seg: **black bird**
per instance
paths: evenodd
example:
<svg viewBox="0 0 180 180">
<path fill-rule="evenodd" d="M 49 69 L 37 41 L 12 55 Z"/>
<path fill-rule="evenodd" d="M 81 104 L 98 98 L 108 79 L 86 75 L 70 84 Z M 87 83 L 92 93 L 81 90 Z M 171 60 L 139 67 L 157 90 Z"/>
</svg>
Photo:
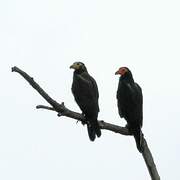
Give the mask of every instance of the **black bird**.
<svg viewBox="0 0 180 180">
<path fill-rule="evenodd" d="M 143 135 L 141 129 L 143 122 L 143 97 L 141 87 L 135 82 L 134 81 L 131 71 L 126 67 L 122 67 L 114 74 L 122 76 L 119 79 L 119 83 L 117 93 L 117 103 L 120 117 L 125 119 L 127 122 L 127 126 L 126 126 L 129 130 L 134 136 L 136 143 L 137 148 L 141 153 L 143 150 L 142 145 Z"/>
<path fill-rule="evenodd" d="M 101 131 L 97 120 L 99 109 L 98 101 L 99 95 L 98 88 L 96 82 L 92 76 L 90 76 L 85 65 L 81 62 L 76 62 L 71 65 L 70 68 L 74 69 L 73 81 L 72 86 L 72 92 L 74 96 L 76 103 L 77 103 L 86 119 L 87 123 L 87 128 L 89 137 L 91 141 L 94 141 L 97 134 L 97 138 L 101 136 Z"/>
</svg>

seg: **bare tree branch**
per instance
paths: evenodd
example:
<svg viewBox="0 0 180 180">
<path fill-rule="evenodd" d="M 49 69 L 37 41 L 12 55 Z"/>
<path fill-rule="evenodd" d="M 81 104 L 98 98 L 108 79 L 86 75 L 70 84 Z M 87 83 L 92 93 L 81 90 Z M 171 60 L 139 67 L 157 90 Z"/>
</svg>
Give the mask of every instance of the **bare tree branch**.
<svg viewBox="0 0 180 180">
<path fill-rule="evenodd" d="M 127 128 L 119 126 L 113 124 L 107 123 L 102 120 L 100 120 L 98 121 L 101 129 L 109 130 L 114 132 L 117 133 L 124 135 L 131 135 L 128 130 Z M 65 107 L 64 102 L 63 105 L 64 110 L 61 114 L 61 111 L 60 114 L 58 112 L 58 116 L 65 116 L 70 118 L 75 119 L 82 122 L 82 123 L 86 123 L 84 116 L 82 114 L 72 111 Z M 54 108 L 42 105 L 39 105 L 35 107 L 38 109 L 44 109 L 54 111 L 56 110 Z"/>
<path fill-rule="evenodd" d="M 65 107 L 64 103 L 61 103 L 61 104 L 57 102 L 53 99 L 36 83 L 33 78 L 28 75 L 28 74 L 17 67 L 13 67 L 12 70 L 12 72 L 16 72 L 18 73 L 27 80 L 34 89 L 51 105 L 51 107 L 47 106 L 41 105 L 36 106 L 37 109 L 44 109 L 54 111 L 58 113 L 58 116 L 64 116 L 68 117 L 72 119 L 75 119 L 82 122 L 82 123 L 86 123 L 86 121 L 83 115 L 79 113 L 72 111 L 66 107 Z M 142 155 L 144 159 L 150 175 L 152 180 L 160 180 L 160 176 L 159 175 L 151 153 L 145 138 L 143 140 L 143 150 Z M 107 130 L 124 135 L 131 135 L 126 127 L 123 127 L 105 122 L 101 120 L 99 122 L 98 120 L 101 129 Z"/>
</svg>

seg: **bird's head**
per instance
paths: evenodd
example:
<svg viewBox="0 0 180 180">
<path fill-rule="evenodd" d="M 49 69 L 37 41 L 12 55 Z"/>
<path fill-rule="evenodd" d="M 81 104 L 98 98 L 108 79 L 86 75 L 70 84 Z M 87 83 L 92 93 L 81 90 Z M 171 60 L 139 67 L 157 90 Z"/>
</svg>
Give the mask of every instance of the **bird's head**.
<svg viewBox="0 0 180 180">
<path fill-rule="evenodd" d="M 134 81 L 133 76 L 130 70 L 126 67 L 122 67 L 118 69 L 119 70 L 115 72 L 115 75 L 120 75 L 121 76 L 120 79 L 123 80 L 130 81 Z"/>
<path fill-rule="evenodd" d="M 130 70 L 126 67 L 121 67 L 118 69 L 119 70 L 115 72 L 115 75 L 121 75 L 122 76 L 128 73 L 130 73 Z"/>
<path fill-rule="evenodd" d="M 85 67 L 84 63 L 80 62 L 74 62 L 70 67 L 70 68 L 75 70 L 76 72 L 80 72 L 81 73 L 87 71 L 86 66 Z"/>
</svg>

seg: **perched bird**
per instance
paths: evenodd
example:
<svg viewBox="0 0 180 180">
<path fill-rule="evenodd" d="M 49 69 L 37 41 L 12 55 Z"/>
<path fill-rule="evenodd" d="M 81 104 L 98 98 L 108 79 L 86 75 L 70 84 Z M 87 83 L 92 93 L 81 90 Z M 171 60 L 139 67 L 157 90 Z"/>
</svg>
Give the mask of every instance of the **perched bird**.
<svg viewBox="0 0 180 180">
<path fill-rule="evenodd" d="M 97 120 L 99 109 L 98 101 L 99 95 L 98 88 L 96 82 L 92 76 L 90 76 L 85 65 L 81 62 L 76 62 L 71 65 L 70 68 L 74 69 L 73 81 L 72 86 L 72 92 L 74 96 L 76 103 L 77 103 L 86 119 L 87 123 L 87 128 L 89 137 L 91 141 L 94 141 L 97 134 L 97 138 L 101 136 L 101 131 Z"/>
<path fill-rule="evenodd" d="M 119 75 L 121 75 L 119 79 L 119 83 L 117 93 L 117 103 L 120 117 L 125 119 L 127 122 L 127 127 L 134 137 L 136 142 L 137 149 L 141 152 L 143 151 L 142 145 L 143 135 L 141 129 L 143 122 L 143 97 L 141 87 L 136 83 L 134 81 L 131 71 L 126 67 L 122 67 L 114 74 Z"/>
</svg>

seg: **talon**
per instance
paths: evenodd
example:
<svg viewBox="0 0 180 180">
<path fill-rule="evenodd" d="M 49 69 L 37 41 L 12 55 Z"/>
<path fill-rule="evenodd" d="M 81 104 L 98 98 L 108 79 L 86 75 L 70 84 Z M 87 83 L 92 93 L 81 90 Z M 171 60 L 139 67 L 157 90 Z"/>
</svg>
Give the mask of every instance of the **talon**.
<svg viewBox="0 0 180 180">
<path fill-rule="evenodd" d="M 83 120 L 82 122 L 81 122 L 83 126 L 86 124 Z"/>
<path fill-rule="evenodd" d="M 129 130 L 129 124 L 126 124 L 125 127 L 126 128 Z"/>
</svg>

